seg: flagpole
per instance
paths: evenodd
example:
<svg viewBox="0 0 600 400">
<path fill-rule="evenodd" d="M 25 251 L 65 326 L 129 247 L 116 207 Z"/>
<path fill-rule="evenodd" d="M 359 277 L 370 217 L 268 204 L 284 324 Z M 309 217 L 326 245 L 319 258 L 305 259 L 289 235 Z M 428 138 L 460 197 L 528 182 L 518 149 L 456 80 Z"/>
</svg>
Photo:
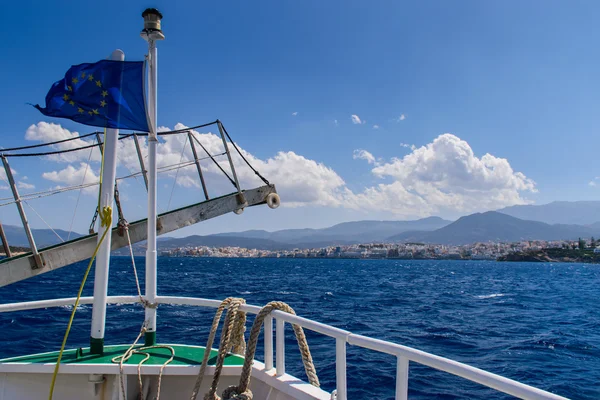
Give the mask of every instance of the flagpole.
<svg viewBox="0 0 600 400">
<path fill-rule="evenodd" d="M 156 186 L 157 174 L 156 148 L 158 143 L 157 134 L 157 56 L 156 40 L 164 40 L 160 25 L 162 15 L 158 10 L 151 8 L 145 10 L 142 14 L 144 21 L 144 28 L 141 35 L 148 43 L 148 50 L 149 72 L 147 105 L 150 131 L 148 138 L 148 203 L 146 267 L 145 288 L 145 298 L 150 303 L 154 305 L 157 293 L 157 252 L 156 248 L 157 208 L 157 190 Z M 145 337 L 145 345 L 156 345 L 156 308 L 147 307 L 145 311 L 146 330 Z"/>
<path fill-rule="evenodd" d="M 106 310 L 112 230 L 112 226 L 104 227 L 100 224 L 98 231 L 98 241 L 100 241 L 105 231 L 107 231 L 104 239 L 101 243 L 96 258 L 96 263 L 94 283 L 94 291 L 90 343 L 90 352 L 93 354 L 103 354 L 105 329 Z M 110 128 L 105 130 L 104 145 L 104 164 L 102 176 L 102 181 L 100 197 L 99 212 L 106 207 L 112 207 L 115 193 L 114 189 L 117 165 L 117 148 L 119 129 L 112 129 Z M 117 49 L 112 54 L 110 60 L 123 61 L 125 57 L 123 51 Z"/>
</svg>

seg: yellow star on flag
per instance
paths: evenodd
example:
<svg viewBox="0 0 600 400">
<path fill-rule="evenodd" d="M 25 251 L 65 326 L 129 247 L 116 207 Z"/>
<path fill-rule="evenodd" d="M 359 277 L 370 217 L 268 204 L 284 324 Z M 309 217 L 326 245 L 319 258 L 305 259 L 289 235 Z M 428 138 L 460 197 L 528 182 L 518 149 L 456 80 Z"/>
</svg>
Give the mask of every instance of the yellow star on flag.
<svg viewBox="0 0 600 400">
<path fill-rule="evenodd" d="M 98 109 L 94 109 L 92 110 L 93 114 L 98 115 L 99 114 Z"/>
<path fill-rule="evenodd" d="M 69 100 L 69 95 L 65 93 L 63 96 L 63 100 L 65 100 L 65 101 Z"/>
<path fill-rule="evenodd" d="M 101 81 L 97 80 L 96 82 L 96 86 L 101 87 Z"/>
<path fill-rule="evenodd" d="M 102 100 L 100 103 L 101 107 L 105 107 L 107 103 L 106 101 Z"/>
<path fill-rule="evenodd" d="M 72 100 L 70 102 L 69 100 L 69 104 L 72 106 L 75 106 L 75 102 Z"/>
<path fill-rule="evenodd" d="M 93 75 L 91 73 L 89 76 L 88 74 L 88 79 L 89 81 L 93 81 L 94 79 Z"/>
<path fill-rule="evenodd" d="M 68 90 L 69 91 L 73 91 L 72 88 L 72 86 L 67 86 Z"/>
<path fill-rule="evenodd" d="M 79 80 L 75 77 L 72 78 L 72 83 L 75 84 L 79 82 Z"/>
<path fill-rule="evenodd" d="M 78 111 L 79 113 L 83 113 L 85 111 L 80 107 L 79 106 Z"/>
<path fill-rule="evenodd" d="M 102 91 L 102 93 L 101 93 L 103 97 L 104 97 L 108 96 L 108 92 L 106 91 Z"/>
<path fill-rule="evenodd" d="M 85 72 L 82 72 L 81 74 L 81 78 L 83 78 L 83 80 L 86 76 Z"/>
<path fill-rule="evenodd" d="M 92 111 L 88 111 L 88 114 L 91 115 L 93 114 Z"/>
</svg>

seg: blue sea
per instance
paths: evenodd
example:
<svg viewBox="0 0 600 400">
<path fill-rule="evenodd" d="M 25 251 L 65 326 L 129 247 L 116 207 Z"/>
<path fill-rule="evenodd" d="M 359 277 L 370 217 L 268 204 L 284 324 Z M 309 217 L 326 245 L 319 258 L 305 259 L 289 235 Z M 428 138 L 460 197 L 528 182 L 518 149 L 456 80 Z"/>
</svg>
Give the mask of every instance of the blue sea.
<svg viewBox="0 0 600 400">
<path fill-rule="evenodd" d="M 357 333 L 396 342 L 473 365 L 573 399 L 600 399 L 600 266 L 579 264 L 507 263 L 466 261 L 271 259 L 159 258 L 159 294 L 220 299 L 230 296 L 243 297 L 251 304 L 262 305 L 274 299 L 288 302 L 300 315 Z M 59 349 L 71 307 L 0 314 L 2 357 Z M 392 399 L 394 395 L 395 357 L 360 348 L 348 346 L 348 386 L 350 399 Z M 409 377 L 409 398 L 414 399 L 503 399 L 509 397 L 456 377 L 411 362 Z M 86 265 L 81 263 L 0 289 L 1 303 L 75 296 Z M 158 339 L 162 342 L 204 345 L 213 313 L 195 307 L 159 306 Z M 131 343 L 138 334 L 143 318 L 143 309 L 136 305 L 109 306 L 106 337 L 107 343 Z M 335 386 L 335 348 L 333 339 L 306 332 L 322 386 L 330 392 Z M 109 295 L 134 295 L 136 291 L 130 261 L 127 257 L 115 257 L 111 263 Z M 67 345 L 88 346 L 91 306 L 81 306 Z M 289 328 L 286 343 L 287 372 L 304 377 L 293 335 Z M 92 295 L 93 272 L 84 294 Z M 143 258 L 137 258 L 138 269 L 143 270 Z"/>
</svg>

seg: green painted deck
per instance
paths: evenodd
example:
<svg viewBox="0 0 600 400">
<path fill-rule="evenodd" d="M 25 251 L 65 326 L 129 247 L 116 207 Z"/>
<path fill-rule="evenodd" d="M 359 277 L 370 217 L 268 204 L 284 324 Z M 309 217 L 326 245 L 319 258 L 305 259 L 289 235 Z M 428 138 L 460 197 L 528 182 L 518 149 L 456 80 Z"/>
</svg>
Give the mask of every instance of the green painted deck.
<svg viewBox="0 0 600 400">
<path fill-rule="evenodd" d="M 105 347 L 104 355 L 93 355 L 89 353 L 89 348 L 65 350 L 60 364 L 114 364 L 111 360 L 115 357 L 123 355 L 130 345 L 114 345 Z M 175 350 L 175 356 L 173 360 L 169 365 L 200 365 L 204 356 L 205 348 L 201 347 L 182 345 L 168 345 Z M 56 363 L 58 355 L 58 351 L 54 352 L 30 355 L 4 359 L 0 360 L 0 363 Z M 150 354 L 150 358 L 143 365 L 162 365 L 170 358 L 171 354 L 170 350 L 165 348 L 155 348 L 143 351 Z M 244 358 L 237 355 L 227 355 L 224 362 L 224 366 L 243 366 Z M 146 357 L 141 354 L 135 354 L 124 364 L 131 364 L 136 365 Z M 213 349 L 210 354 L 208 365 L 215 365 L 218 351 Z M 144 346 L 136 346 L 136 348 L 140 348 Z"/>
</svg>

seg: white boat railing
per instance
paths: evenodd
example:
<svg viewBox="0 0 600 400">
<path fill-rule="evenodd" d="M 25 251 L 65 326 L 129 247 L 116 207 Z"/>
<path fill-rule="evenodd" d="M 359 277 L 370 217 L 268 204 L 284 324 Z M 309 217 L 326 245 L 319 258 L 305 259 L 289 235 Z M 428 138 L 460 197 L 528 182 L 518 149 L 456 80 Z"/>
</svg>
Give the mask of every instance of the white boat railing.
<svg viewBox="0 0 600 400">
<path fill-rule="evenodd" d="M 346 345 L 352 345 L 396 356 L 397 364 L 395 396 L 397 400 L 408 399 L 408 380 L 409 362 L 414 362 L 461 377 L 515 397 L 534 400 L 543 399 L 564 399 L 566 398 L 465 364 L 408 347 L 356 334 L 308 319 L 279 311 L 274 311 L 264 320 L 264 351 L 265 369 L 269 370 L 274 368 L 277 376 L 285 375 L 285 323 L 296 324 L 307 329 L 336 339 L 336 391 L 338 400 L 347 400 L 346 365 Z M 6 304 L 0 305 L 0 312 L 11 312 L 70 305 L 75 303 L 75 298 L 56 299 Z M 207 299 L 186 297 L 156 296 L 156 302 L 160 304 L 197 306 L 202 307 L 217 308 L 222 301 Z M 139 302 L 138 296 L 109 296 L 106 301 L 110 304 L 130 304 Z M 251 305 L 242 305 L 239 310 L 256 315 L 262 307 Z M 276 325 L 275 352 L 275 367 L 273 363 L 273 317 Z M 82 297 L 79 304 L 93 304 L 93 297 Z"/>
</svg>

